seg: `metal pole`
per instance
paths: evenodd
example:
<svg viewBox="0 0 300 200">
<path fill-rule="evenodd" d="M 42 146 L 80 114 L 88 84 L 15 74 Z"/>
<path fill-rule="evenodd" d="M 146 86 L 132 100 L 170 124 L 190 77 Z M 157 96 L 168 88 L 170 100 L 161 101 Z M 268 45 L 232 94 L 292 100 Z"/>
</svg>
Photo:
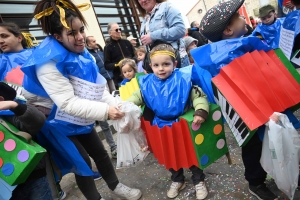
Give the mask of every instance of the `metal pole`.
<svg viewBox="0 0 300 200">
<path fill-rule="evenodd" d="M 207 9 L 206 5 L 205 0 L 203 0 L 204 8 L 205 8 L 205 12 L 207 12 Z"/>
</svg>

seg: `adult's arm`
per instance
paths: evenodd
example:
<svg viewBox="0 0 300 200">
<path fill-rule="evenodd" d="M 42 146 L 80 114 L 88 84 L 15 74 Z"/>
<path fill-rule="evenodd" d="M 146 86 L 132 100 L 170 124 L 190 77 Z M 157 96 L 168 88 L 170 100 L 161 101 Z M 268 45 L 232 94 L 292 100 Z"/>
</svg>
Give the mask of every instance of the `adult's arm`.
<svg viewBox="0 0 300 200">
<path fill-rule="evenodd" d="M 108 70 L 113 71 L 115 67 L 115 63 L 116 65 L 117 63 L 112 62 L 111 54 L 112 52 L 111 53 L 109 46 L 110 48 L 110 44 L 109 44 L 105 46 L 104 51 L 104 65 L 106 70 Z"/>
<path fill-rule="evenodd" d="M 60 110 L 65 112 L 70 115 L 87 119 L 103 121 L 108 118 L 108 114 L 109 106 L 116 106 L 115 98 L 108 93 L 107 87 L 104 93 L 101 102 L 86 100 L 88 99 L 82 99 L 74 95 L 74 91 L 73 87 L 69 81 L 69 79 L 65 77 L 57 70 L 55 61 L 50 61 L 37 68 L 36 72 L 38 79 L 45 90 L 50 97 Z"/>
<path fill-rule="evenodd" d="M 167 41 L 174 41 L 184 37 L 186 29 L 185 28 L 184 22 L 181 14 L 179 10 L 175 8 L 172 5 L 168 4 L 167 6 L 165 15 L 167 23 L 170 26 L 164 28 L 155 30 L 150 33 L 150 38 L 151 36 L 152 41 L 160 40 Z M 151 19 L 154 20 L 154 19 L 155 18 Z"/>
</svg>

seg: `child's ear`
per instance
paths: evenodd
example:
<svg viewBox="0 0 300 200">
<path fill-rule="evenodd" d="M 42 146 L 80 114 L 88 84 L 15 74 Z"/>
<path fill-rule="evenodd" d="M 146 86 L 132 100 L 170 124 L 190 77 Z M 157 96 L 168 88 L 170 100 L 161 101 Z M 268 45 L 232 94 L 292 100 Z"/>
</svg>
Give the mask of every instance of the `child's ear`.
<svg viewBox="0 0 300 200">
<path fill-rule="evenodd" d="M 176 59 L 174 63 L 174 67 L 175 69 L 178 63 L 178 61 Z"/>
<path fill-rule="evenodd" d="M 233 31 L 228 25 L 223 32 L 223 33 L 225 36 L 229 36 L 233 35 Z"/>
<path fill-rule="evenodd" d="M 54 38 L 60 42 L 62 42 L 62 37 L 59 35 L 55 33 L 53 36 L 56 37 Z"/>
</svg>

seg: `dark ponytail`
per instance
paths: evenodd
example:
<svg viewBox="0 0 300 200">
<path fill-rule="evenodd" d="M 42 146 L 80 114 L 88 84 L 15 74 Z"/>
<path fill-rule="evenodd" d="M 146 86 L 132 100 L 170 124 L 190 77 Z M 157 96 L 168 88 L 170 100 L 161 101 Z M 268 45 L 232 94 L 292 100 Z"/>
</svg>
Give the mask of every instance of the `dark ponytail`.
<svg viewBox="0 0 300 200">
<path fill-rule="evenodd" d="M 20 29 L 18 25 L 14 23 L 10 22 L 2 22 L 4 23 L 0 23 L 0 27 L 3 27 L 4 28 L 11 33 L 16 37 L 22 36 L 20 37 L 22 37 L 22 41 L 21 43 L 23 48 L 27 48 L 27 44 L 25 38 L 24 38 Z"/>
<path fill-rule="evenodd" d="M 80 11 L 74 4 L 72 1 L 68 0 L 64 0 L 65 3 L 71 5 L 71 10 L 70 8 L 66 8 L 63 3 L 60 2 L 55 0 L 42 0 L 38 2 L 34 11 L 34 15 L 36 15 L 42 12 L 45 12 L 46 9 L 53 8 L 53 11 L 54 10 L 52 14 L 48 16 L 44 16 L 39 19 L 38 20 L 38 24 L 42 26 L 42 29 L 44 33 L 48 35 L 52 35 L 55 33 L 61 35 L 62 32 L 64 27 L 60 20 L 60 12 L 58 7 L 57 6 L 56 2 L 58 2 L 58 4 L 65 12 L 65 18 L 67 22 L 67 23 L 72 21 L 73 19 L 78 17 L 81 22 L 85 25 L 87 25 L 86 21 Z"/>
</svg>

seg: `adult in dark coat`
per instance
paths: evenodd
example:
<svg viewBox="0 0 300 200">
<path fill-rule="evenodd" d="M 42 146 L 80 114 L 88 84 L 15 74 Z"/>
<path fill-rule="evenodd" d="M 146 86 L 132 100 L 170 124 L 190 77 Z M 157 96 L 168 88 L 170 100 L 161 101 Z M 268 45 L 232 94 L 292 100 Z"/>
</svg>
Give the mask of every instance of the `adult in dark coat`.
<svg viewBox="0 0 300 200">
<path fill-rule="evenodd" d="M 195 21 L 194 20 L 191 24 L 191 28 L 188 29 L 188 35 L 198 40 L 198 42 L 197 47 L 207 44 L 208 42 L 207 38 L 200 33 L 199 30 L 199 23 Z"/>
<path fill-rule="evenodd" d="M 136 60 L 135 55 L 135 50 L 130 41 L 122 39 L 121 36 L 121 30 L 118 24 L 116 23 L 112 23 L 108 24 L 108 32 L 110 35 L 110 43 L 105 46 L 104 51 L 105 66 L 106 70 L 113 71 L 113 75 L 114 75 L 113 79 L 115 83 L 117 89 L 120 83 L 123 79 L 121 75 L 121 72 L 119 67 L 118 64 L 122 59 L 126 58 L 130 58 Z"/>
</svg>

